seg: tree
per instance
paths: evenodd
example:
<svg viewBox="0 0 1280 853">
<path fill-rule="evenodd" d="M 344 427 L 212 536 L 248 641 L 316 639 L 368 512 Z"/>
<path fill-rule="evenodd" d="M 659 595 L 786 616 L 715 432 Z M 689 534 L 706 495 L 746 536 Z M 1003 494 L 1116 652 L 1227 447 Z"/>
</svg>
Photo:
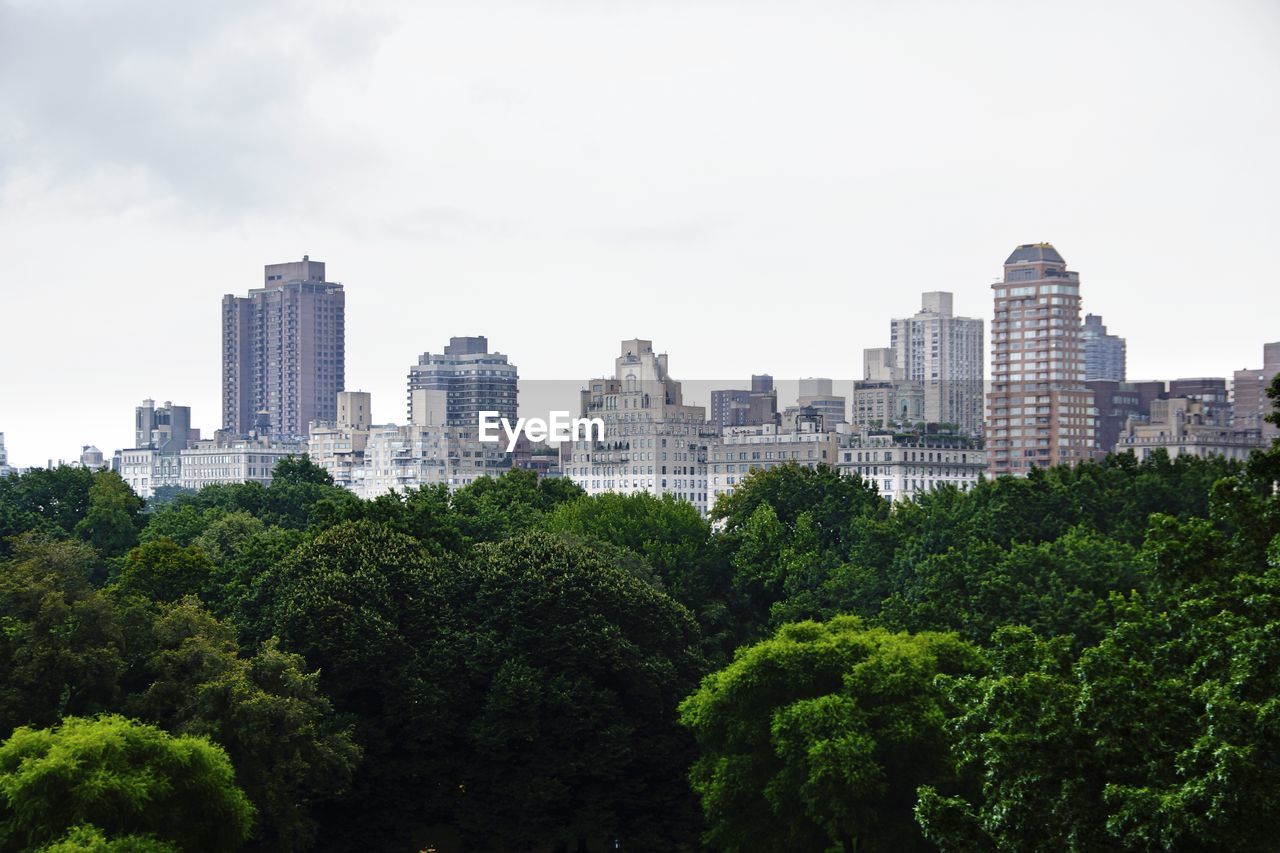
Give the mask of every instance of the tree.
<svg viewBox="0 0 1280 853">
<path fill-rule="evenodd" d="M 315 808 L 345 791 L 360 757 L 349 728 L 338 719 L 329 700 L 319 691 L 317 674 L 307 672 L 302 657 L 282 651 L 275 640 L 268 640 L 252 658 L 241 658 L 231 627 L 216 620 L 192 597 L 162 609 L 153 624 L 155 647 L 133 676 L 141 688 L 124 702 L 129 713 L 157 723 L 176 734 L 205 736 L 225 749 L 235 767 L 238 781 L 259 812 L 260 820 L 254 839 L 257 846 L 282 851 L 305 849 L 315 839 Z"/>
<path fill-rule="evenodd" d="M 76 541 L 47 541 L 30 532 L 13 540 L 13 558 L 0 566 L 0 738 L 22 724 L 51 725 L 65 714 L 90 714 L 111 708 L 117 699 L 119 678 L 125 668 L 123 619 L 114 601 L 92 585 L 91 578 L 97 565 L 97 555 L 89 545 Z"/>
<path fill-rule="evenodd" d="M 0 747 L 0 849 L 18 851 L 56 842 L 74 828 L 88 823 L 109 836 L 149 835 L 187 851 L 234 851 L 248 837 L 254 810 L 235 783 L 231 764 L 222 749 L 199 737 L 172 737 L 157 728 L 113 715 L 95 719 L 68 717 L 52 729 L 18 728 Z"/>
<path fill-rule="evenodd" d="M 184 596 L 198 594 L 209 582 L 214 567 L 207 554 L 199 547 L 182 547 L 166 537 L 149 541 L 129 552 L 120 572 L 117 587 L 120 592 L 162 602 L 174 601 Z"/>
<path fill-rule="evenodd" d="M 681 720 L 695 735 L 700 751 L 690 776 L 708 821 L 707 843 L 720 850 L 799 849 L 822 850 L 835 843 L 847 850 L 907 850 L 925 847 L 911 816 L 917 787 L 928 782 L 945 785 L 953 778 L 945 728 L 948 709 L 934 677 L 980 672 L 983 662 L 976 648 L 949 634 L 905 634 L 867 627 L 856 617 L 843 616 L 825 623 L 803 622 L 784 626 L 771 638 L 739 651 L 730 666 L 705 678 L 700 689 L 681 704 Z"/>
<path fill-rule="evenodd" d="M 89 504 L 85 515 L 75 526 L 74 533 L 94 546 L 107 558 L 123 554 L 137 543 L 141 520 L 139 515 L 144 503 L 116 473 L 109 471 L 94 472 L 92 483 L 89 489 Z"/>
<path fill-rule="evenodd" d="M 463 721 L 453 771 L 466 793 L 457 798 L 454 819 L 474 848 L 545 849 L 557 843 L 585 848 L 617 841 L 629 849 L 674 849 L 689 839 L 694 813 L 683 776 L 693 743 L 677 724 L 676 703 L 694 686 L 703 666 L 696 623 L 684 607 L 629 573 L 604 562 L 591 549 L 537 532 L 479 548 L 474 559 L 459 567 L 450 595 L 456 623 L 429 652 L 438 656 L 457 656 L 464 681 L 456 700 Z"/>
<path fill-rule="evenodd" d="M 564 537 L 577 537 L 589 543 L 604 543 L 624 550 L 615 561 L 624 562 L 626 554 L 632 554 L 656 575 L 665 591 L 696 614 L 711 655 L 726 662 L 737 638 L 733 610 L 738 603 L 732 594 L 730 568 L 712 534 L 710 525 L 691 504 L 668 495 L 659 498 L 642 492 L 628 495 L 612 493 L 586 496 L 557 505 L 541 523 L 541 528 Z"/>
<path fill-rule="evenodd" d="M 460 713 L 449 698 L 454 681 L 465 676 L 428 657 L 430 644 L 449 619 L 448 594 L 439 566 L 415 539 L 368 521 L 337 524 L 258 576 L 245 609 L 254 617 L 240 626 L 250 640 L 262 641 L 277 635 L 286 649 L 299 654 L 320 671 L 319 686 L 340 712 L 354 717 L 356 739 L 366 754 L 348 795 L 321 814 L 327 845 L 333 848 L 421 849 L 426 828 L 446 817 L 452 787 L 444 767 L 450 746 L 446 737 Z"/>
<path fill-rule="evenodd" d="M 98 828 L 88 824 L 80 824 L 69 831 L 64 837 L 50 844 L 40 847 L 38 853 L 180 853 L 180 848 L 173 844 L 144 835 L 131 835 L 109 840 Z"/>
<path fill-rule="evenodd" d="M 535 472 L 522 469 L 511 469 L 497 478 L 483 477 L 453 493 L 451 503 L 458 517 L 462 534 L 469 543 L 498 541 L 531 528 L 540 517 L 560 503 L 577 498 L 585 493 L 570 481 L 557 479 L 541 479 Z"/>
</svg>

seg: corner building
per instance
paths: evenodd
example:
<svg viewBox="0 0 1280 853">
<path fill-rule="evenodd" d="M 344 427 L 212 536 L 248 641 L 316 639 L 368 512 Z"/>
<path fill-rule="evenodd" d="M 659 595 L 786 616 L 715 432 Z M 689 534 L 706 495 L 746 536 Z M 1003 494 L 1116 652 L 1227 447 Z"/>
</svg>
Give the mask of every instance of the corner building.
<svg viewBox="0 0 1280 853">
<path fill-rule="evenodd" d="M 990 474 L 1024 476 L 1033 468 L 1076 464 L 1093 456 L 1095 420 L 1093 392 L 1086 386 L 1079 273 L 1067 270 L 1065 260 L 1050 243 L 1019 245 L 1005 262 L 1003 280 L 993 285 L 994 315 L 991 332 L 992 372 L 988 403 L 987 448 Z"/>
</svg>

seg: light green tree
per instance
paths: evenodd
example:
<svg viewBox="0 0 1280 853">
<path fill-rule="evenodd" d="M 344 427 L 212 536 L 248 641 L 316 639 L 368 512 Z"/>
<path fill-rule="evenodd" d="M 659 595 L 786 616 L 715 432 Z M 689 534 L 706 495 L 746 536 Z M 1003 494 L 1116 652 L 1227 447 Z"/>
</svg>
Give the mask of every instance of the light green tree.
<svg viewBox="0 0 1280 853">
<path fill-rule="evenodd" d="M 984 664 L 978 650 L 951 634 L 905 634 L 867 626 L 855 617 L 843 616 L 825 623 L 803 622 L 784 626 L 772 638 L 740 650 L 731 665 L 709 676 L 681 706 L 681 721 L 693 731 L 701 751 L 690 775 L 709 824 L 706 842 L 720 851 L 822 850 L 834 844 L 849 851 L 925 849 L 912 815 L 917 787 L 928 782 L 945 786 L 953 776 L 945 727 L 947 711 L 935 677 L 979 672 Z"/>
</svg>

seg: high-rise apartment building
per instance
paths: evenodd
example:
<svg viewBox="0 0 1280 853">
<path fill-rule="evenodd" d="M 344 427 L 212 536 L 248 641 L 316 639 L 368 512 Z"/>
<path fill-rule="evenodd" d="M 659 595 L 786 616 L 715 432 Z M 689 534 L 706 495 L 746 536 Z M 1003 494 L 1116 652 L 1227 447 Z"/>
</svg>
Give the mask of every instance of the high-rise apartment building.
<svg viewBox="0 0 1280 853">
<path fill-rule="evenodd" d="M 342 285 L 326 281 L 325 264 L 305 257 L 301 261 L 265 266 L 263 286 L 249 291 L 248 297 L 224 296 L 222 301 L 223 377 L 223 430 L 241 436 L 257 431 L 262 423 L 273 437 L 306 437 L 311 420 L 334 421 L 336 395 L 345 385 L 344 296 Z"/>
<path fill-rule="evenodd" d="M 410 421 L 416 423 L 444 423 L 478 429 L 479 413 L 483 411 L 495 411 L 512 422 L 516 421 L 518 373 L 516 366 L 509 363 L 506 355 L 489 351 L 487 338 L 483 336 L 469 337 L 451 337 L 442 354 L 423 353 L 408 373 L 408 412 Z M 417 411 L 415 407 L 422 401 L 432 408 L 431 413 Z"/>
<path fill-rule="evenodd" d="M 1275 376 L 1280 373 L 1280 341 L 1264 344 L 1263 367 L 1258 369 L 1236 371 L 1233 380 L 1232 406 L 1234 426 L 1238 429 L 1258 429 L 1265 440 L 1270 440 L 1280 436 L 1280 427 L 1264 420 L 1265 416 L 1271 413 L 1273 407 L 1266 391 Z"/>
<path fill-rule="evenodd" d="M 953 297 L 949 292 L 935 291 L 922 294 L 921 310 L 912 317 L 891 320 L 892 370 L 896 372 L 899 381 L 917 383 L 924 389 L 924 421 L 955 424 L 962 433 L 979 435 L 983 422 L 983 320 L 954 316 Z M 874 361 L 864 369 L 878 368 Z"/>
<path fill-rule="evenodd" d="M 0 477 L 8 476 L 10 469 L 7 460 L 7 453 L 4 442 L 4 434 L 0 431 Z"/>
<path fill-rule="evenodd" d="M 1126 376 L 1126 340 L 1116 335 L 1108 334 L 1107 327 L 1103 324 L 1101 315 L 1086 314 L 1082 330 L 1084 345 L 1085 367 L 1085 381 L 1104 380 L 1124 383 Z"/>
<path fill-rule="evenodd" d="M 1018 246 L 1004 264 L 1004 279 L 991 286 L 994 294 L 994 320 L 992 326 L 992 375 L 988 403 L 987 448 L 991 475 L 1024 475 L 1036 467 L 1079 463 L 1094 454 L 1094 404 L 1092 392 L 1084 385 L 1085 370 L 1080 311 L 1081 304 L 1079 274 L 1066 269 L 1066 262 L 1050 243 L 1037 243 Z"/>
<path fill-rule="evenodd" d="M 603 441 L 594 432 L 589 439 L 561 443 L 563 473 L 591 494 L 611 491 L 628 493 L 644 491 L 659 496 L 667 494 L 689 501 L 704 514 L 708 508 L 707 449 L 717 432 L 702 406 L 684 405 L 681 384 L 669 376 L 667 355 L 654 352 L 651 340 L 623 340 L 612 377 L 592 379 L 581 393 L 581 416 L 602 419 L 605 431 Z"/>
</svg>

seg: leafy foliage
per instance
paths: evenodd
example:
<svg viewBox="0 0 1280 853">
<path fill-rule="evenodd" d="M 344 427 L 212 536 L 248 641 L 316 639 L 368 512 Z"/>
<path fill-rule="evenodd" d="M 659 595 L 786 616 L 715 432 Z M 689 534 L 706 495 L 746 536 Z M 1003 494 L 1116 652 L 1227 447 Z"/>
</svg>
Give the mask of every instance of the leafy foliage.
<svg viewBox="0 0 1280 853">
<path fill-rule="evenodd" d="M 112 715 L 94 719 L 68 717 L 52 729 L 18 728 L 0 747 L 0 849 L 17 851 L 65 840 L 69 832 L 88 824 L 111 836 L 149 835 L 191 851 L 228 851 L 237 849 L 249 834 L 254 809 L 235 784 L 233 769 L 223 750 L 200 737 L 172 737 L 157 728 Z"/>
</svg>

